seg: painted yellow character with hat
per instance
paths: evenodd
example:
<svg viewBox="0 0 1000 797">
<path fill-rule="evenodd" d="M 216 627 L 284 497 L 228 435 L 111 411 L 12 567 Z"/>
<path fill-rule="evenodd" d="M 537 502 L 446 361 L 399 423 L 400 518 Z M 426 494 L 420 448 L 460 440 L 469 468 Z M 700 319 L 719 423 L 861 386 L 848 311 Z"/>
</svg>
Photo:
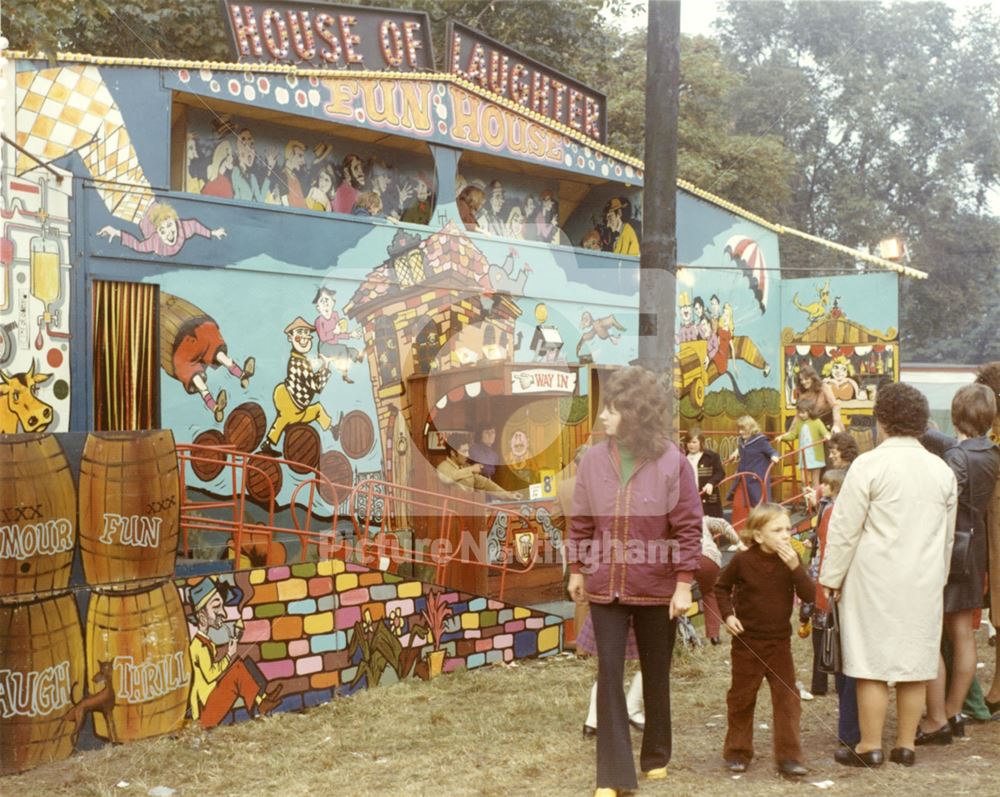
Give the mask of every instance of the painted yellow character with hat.
<svg viewBox="0 0 1000 797">
<path fill-rule="evenodd" d="M 285 327 L 284 331 L 291 346 L 285 379 L 274 388 L 273 401 L 277 415 L 262 446 L 262 452 L 272 455 L 277 455 L 276 447 L 286 427 L 293 423 L 309 423 L 316 421 L 324 431 L 332 429 L 332 420 L 316 398 L 326 385 L 330 377 L 329 366 L 323 358 L 310 358 L 308 354 L 313 346 L 313 334 L 316 328 L 302 317 L 298 317 Z"/>
</svg>

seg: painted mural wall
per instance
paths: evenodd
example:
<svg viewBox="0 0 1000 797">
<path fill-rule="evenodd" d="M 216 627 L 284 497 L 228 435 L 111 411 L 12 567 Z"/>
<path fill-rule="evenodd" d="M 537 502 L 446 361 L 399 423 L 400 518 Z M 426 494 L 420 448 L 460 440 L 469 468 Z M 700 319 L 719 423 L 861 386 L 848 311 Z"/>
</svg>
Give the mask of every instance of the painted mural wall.
<svg viewBox="0 0 1000 797">
<path fill-rule="evenodd" d="M 0 644 L 0 776 L 66 757 L 80 746 L 109 741 L 119 743 L 174 732 L 190 721 L 208 728 L 269 712 L 299 709 L 381 684 L 559 652 L 562 644 L 561 618 L 333 559 L 174 579 L 180 509 L 177 463 L 170 432 L 16 435 L 0 440 Z"/>
<path fill-rule="evenodd" d="M 70 429 L 70 314 L 71 310 L 70 209 L 72 181 L 37 169 L 16 177 L 13 166 L 13 149 L 3 144 L 4 158 L 0 173 L 0 363 L 0 434 Z"/>
<path fill-rule="evenodd" d="M 721 431 L 732 433 L 737 417 L 750 413 L 765 431 L 777 429 L 780 410 L 779 390 L 780 386 L 778 334 L 781 324 L 778 235 L 696 199 L 678 207 L 678 229 L 687 232 L 678 239 L 677 311 L 675 381 L 680 399 L 681 428 L 698 425 L 706 432 Z"/>
<path fill-rule="evenodd" d="M 900 356 L 899 346 L 898 275 L 882 273 L 785 280 L 781 287 L 784 322 L 781 333 L 782 355 L 782 409 L 786 418 L 794 416 L 796 402 L 795 377 L 802 365 L 810 365 L 831 388 L 840 405 L 842 415 L 854 425 L 860 426 L 872 411 L 878 388 L 887 381 L 898 381 Z"/>
</svg>

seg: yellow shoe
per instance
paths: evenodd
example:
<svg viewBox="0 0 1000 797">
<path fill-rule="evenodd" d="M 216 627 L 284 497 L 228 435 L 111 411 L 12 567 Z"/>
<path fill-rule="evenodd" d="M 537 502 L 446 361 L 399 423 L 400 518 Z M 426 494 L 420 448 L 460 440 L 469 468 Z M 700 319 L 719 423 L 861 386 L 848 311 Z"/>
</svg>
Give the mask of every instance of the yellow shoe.
<svg viewBox="0 0 1000 797">
<path fill-rule="evenodd" d="M 618 792 L 616 789 L 604 787 L 596 789 L 594 797 L 618 797 Z"/>
<path fill-rule="evenodd" d="M 659 780 L 667 778 L 668 769 L 665 765 L 664 767 L 656 768 L 646 772 L 644 774 L 645 779 L 650 780 Z"/>
</svg>

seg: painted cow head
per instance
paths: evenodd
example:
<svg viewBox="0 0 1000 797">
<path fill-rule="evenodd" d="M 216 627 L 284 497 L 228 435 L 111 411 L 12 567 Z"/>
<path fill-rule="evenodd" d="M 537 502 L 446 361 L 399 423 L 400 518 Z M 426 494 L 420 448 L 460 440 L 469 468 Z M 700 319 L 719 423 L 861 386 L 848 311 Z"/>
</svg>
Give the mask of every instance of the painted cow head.
<svg viewBox="0 0 1000 797">
<path fill-rule="evenodd" d="M 0 433 L 17 433 L 19 424 L 25 432 L 39 432 L 45 430 L 53 420 L 53 408 L 38 397 L 38 386 L 51 378 L 51 374 L 36 374 L 34 359 L 28 372 L 9 375 L 0 370 Z"/>
</svg>

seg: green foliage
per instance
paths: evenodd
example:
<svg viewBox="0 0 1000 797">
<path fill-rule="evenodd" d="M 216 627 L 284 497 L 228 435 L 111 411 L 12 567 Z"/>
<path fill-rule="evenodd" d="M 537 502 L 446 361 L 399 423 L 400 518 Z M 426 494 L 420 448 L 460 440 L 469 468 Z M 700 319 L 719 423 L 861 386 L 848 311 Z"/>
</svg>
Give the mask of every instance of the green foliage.
<svg viewBox="0 0 1000 797">
<path fill-rule="evenodd" d="M 728 3 L 720 27 L 720 43 L 730 66 L 744 78 L 729 96 L 729 110 L 739 129 L 750 135 L 778 135 L 797 160 L 787 212 L 781 216 L 788 224 L 849 246 L 874 250 L 880 240 L 894 234 L 907 237 L 913 265 L 932 274 L 925 284 L 903 279 L 901 322 L 904 355 L 908 360 L 947 359 L 972 362 L 1000 357 L 1000 346 L 988 326 L 989 315 L 1000 299 L 1000 224 L 985 205 L 988 191 L 1000 183 L 1000 149 L 995 111 L 1000 93 L 1000 22 L 995 11 L 983 6 L 962 19 L 943 3 L 816 2 Z M 782 269 L 850 268 L 854 265 L 806 243 L 782 240 Z M 758 158 L 753 146 L 744 154 L 744 163 Z"/>
<path fill-rule="evenodd" d="M 679 411 L 682 417 L 699 421 L 705 418 L 723 417 L 729 419 L 726 428 L 730 428 L 733 421 L 743 415 L 752 415 L 764 428 L 766 417 L 777 416 L 780 411 L 780 393 L 772 388 L 755 388 L 743 395 L 742 401 L 733 390 L 725 389 L 706 393 L 703 407 L 699 409 L 692 404 L 689 396 L 685 396 L 680 402 Z"/>
</svg>

